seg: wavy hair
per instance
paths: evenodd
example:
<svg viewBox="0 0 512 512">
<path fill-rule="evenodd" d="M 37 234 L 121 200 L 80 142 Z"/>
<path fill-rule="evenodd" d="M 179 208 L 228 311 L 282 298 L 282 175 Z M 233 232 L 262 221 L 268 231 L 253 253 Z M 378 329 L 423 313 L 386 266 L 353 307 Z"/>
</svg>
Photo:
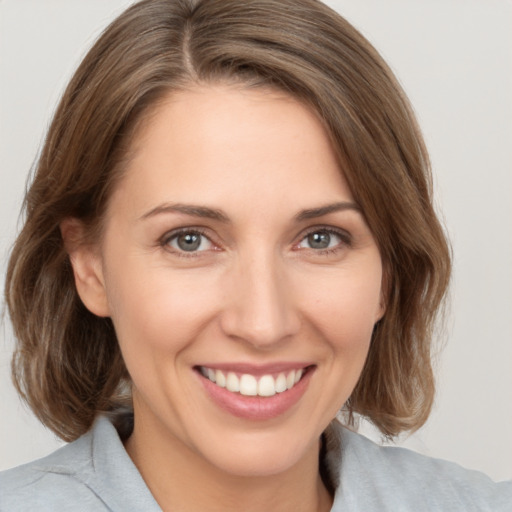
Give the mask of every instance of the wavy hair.
<svg viewBox="0 0 512 512">
<path fill-rule="evenodd" d="M 87 225 L 90 238 L 98 237 L 109 197 L 123 171 L 138 125 L 166 94 L 196 84 L 227 82 L 252 87 L 269 87 L 281 90 L 308 105 L 322 120 L 335 146 L 343 172 L 380 249 L 385 271 L 387 311 L 375 329 L 363 372 L 346 406 L 350 418 L 359 413 L 371 420 L 387 437 L 418 428 L 426 421 L 432 406 L 434 391 L 431 352 L 434 322 L 442 304 L 450 274 L 450 250 L 433 208 L 429 159 L 411 107 L 395 77 L 373 46 L 343 18 L 317 0 L 144 0 L 128 8 L 103 33 L 77 69 L 56 110 L 24 204 L 24 225 L 15 243 L 8 266 L 5 295 L 17 342 L 12 365 L 15 386 L 40 420 L 64 440 L 73 440 L 88 430 L 99 412 L 114 411 L 130 402 L 130 383 L 111 320 L 91 314 L 79 299 L 59 227 L 64 218 L 75 217 Z"/>
</svg>

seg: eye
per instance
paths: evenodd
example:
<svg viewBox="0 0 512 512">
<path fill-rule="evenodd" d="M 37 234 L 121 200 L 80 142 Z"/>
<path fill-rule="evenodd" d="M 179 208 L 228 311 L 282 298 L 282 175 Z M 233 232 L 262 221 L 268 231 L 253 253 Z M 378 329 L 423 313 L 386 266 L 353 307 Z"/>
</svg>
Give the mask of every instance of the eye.
<svg viewBox="0 0 512 512">
<path fill-rule="evenodd" d="M 181 231 L 177 233 L 171 234 L 163 240 L 163 244 L 169 247 L 176 252 L 188 252 L 186 253 L 200 252 L 212 249 L 213 245 L 211 241 L 203 234 L 199 231 L 195 230 L 187 230 L 185 231 Z"/>
<path fill-rule="evenodd" d="M 319 250 L 319 251 L 332 249 L 333 250 L 343 245 L 348 245 L 350 242 L 350 238 L 347 233 L 345 235 L 331 229 L 316 229 L 316 230 L 309 232 L 300 242 L 297 247 L 301 249 L 308 249 Z"/>
</svg>

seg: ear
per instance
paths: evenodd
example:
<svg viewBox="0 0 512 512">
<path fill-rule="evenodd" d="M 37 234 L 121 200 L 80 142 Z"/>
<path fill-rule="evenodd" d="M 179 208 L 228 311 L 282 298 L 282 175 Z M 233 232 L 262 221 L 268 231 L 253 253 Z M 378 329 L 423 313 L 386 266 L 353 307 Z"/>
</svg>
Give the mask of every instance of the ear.
<svg viewBox="0 0 512 512">
<path fill-rule="evenodd" d="M 379 304 L 379 308 L 375 319 L 375 323 L 378 323 L 383 317 L 386 311 L 386 300 L 384 294 L 385 293 L 381 293 L 381 296 Z"/>
<path fill-rule="evenodd" d="M 389 271 L 387 265 L 383 265 L 383 269 L 381 281 L 381 288 L 379 304 L 379 308 L 375 319 L 375 323 L 379 322 L 383 317 L 386 311 L 389 297 L 389 285 L 390 281 L 389 276 Z"/>
<path fill-rule="evenodd" d="M 82 301 L 88 310 L 94 314 L 101 317 L 109 317 L 110 313 L 107 298 L 103 273 L 103 265 L 98 244 L 93 244 L 86 242 L 86 228 L 82 221 L 75 218 L 65 218 L 60 225 L 60 229 L 66 251 L 68 253 L 73 270 L 76 289 Z"/>
</svg>

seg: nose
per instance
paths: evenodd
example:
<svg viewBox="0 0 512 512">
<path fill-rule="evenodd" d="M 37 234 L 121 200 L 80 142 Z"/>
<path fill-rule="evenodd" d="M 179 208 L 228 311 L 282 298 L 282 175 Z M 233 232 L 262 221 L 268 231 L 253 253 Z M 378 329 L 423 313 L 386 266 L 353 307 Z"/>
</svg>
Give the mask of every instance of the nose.
<svg viewBox="0 0 512 512">
<path fill-rule="evenodd" d="M 300 317 L 294 303 L 294 295 L 289 276 L 283 268 L 285 264 L 274 257 L 263 254 L 258 255 L 253 254 L 249 257 L 244 259 L 240 258 L 239 263 L 231 271 L 224 290 L 226 298 L 226 304 L 221 314 L 221 327 L 224 333 L 230 337 L 242 340 L 261 350 L 270 349 L 290 338 L 297 333 L 300 327 Z"/>
</svg>

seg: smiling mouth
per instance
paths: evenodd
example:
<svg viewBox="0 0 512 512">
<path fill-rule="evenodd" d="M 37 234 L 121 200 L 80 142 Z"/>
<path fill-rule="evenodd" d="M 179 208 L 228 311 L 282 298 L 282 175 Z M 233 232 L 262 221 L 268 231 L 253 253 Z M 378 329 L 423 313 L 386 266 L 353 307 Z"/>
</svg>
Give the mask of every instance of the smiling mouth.
<svg viewBox="0 0 512 512">
<path fill-rule="evenodd" d="M 270 397 L 283 392 L 290 390 L 301 380 L 311 367 L 299 368 L 275 374 L 265 374 L 260 376 L 256 376 L 248 373 L 239 374 L 232 371 L 224 371 L 217 369 L 201 366 L 196 368 L 204 377 L 218 386 L 234 393 L 246 396 L 251 396 Z"/>
</svg>

